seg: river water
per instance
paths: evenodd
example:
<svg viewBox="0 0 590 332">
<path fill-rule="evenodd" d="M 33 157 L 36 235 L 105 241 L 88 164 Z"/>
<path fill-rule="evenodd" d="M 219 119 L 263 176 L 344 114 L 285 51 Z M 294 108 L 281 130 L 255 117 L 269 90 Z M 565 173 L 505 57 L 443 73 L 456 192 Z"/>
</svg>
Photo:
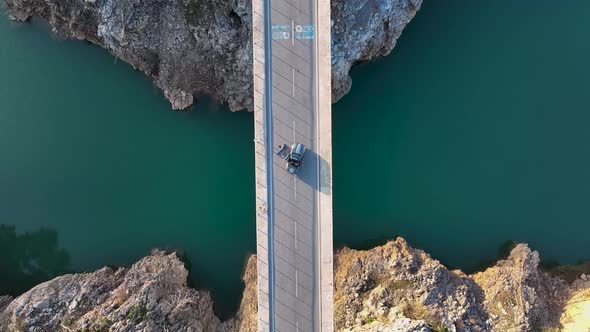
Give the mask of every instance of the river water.
<svg viewBox="0 0 590 332">
<path fill-rule="evenodd" d="M 429 1 L 406 30 L 393 54 L 375 63 L 361 65 L 353 70 L 353 91 L 334 107 L 334 234 L 336 246 L 363 247 L 400 234 L 449 266 L 471 269 L 481 261 L 495 257 L 498 247 L 507 240 L 527 241 L 546 258 L 568 263 L 590 258 L 587 236 L 590 232 L 590 167 L 589 94 L 590 84 L 589 3 L 583 0 L 555 1 L 483 1 L 453 0 L 443 2 Z M 190 113 L 174 112 L 148 79 L 92 44 L 54 39 L 42 23 L 13 24 L 2 13 L 0 25 L 0 224 L 15 226 L 0 228 L 0 291 L 18 293 L 53 274 L 94 269 L 101 266 L 130 264 L 154 247 L 182 249 L 190 266 L 193 286 L 212 290 L 219 314 L 227 315 L 236 309 L 241 293 L 240 275 L 247 255 L 255 250 L 253 120 L 249 113 L 230 113 L 227 108 L 204 98 Z M 25 274 L 18 267 L 25 261 L 34 261 Z"/>
</svg>

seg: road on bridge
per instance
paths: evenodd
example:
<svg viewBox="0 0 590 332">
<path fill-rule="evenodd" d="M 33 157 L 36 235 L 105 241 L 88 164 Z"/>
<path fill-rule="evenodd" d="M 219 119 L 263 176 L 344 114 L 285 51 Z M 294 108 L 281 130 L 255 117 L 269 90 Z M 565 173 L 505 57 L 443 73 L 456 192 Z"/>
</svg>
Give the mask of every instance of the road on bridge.
<svg viewBox="0 0 590 332">
<path fill-rule="evenodd" d="M 329 2 L 321 4 L 313 0 L 253 0 L 255 98 L 257 159 L 257 230 L 259 285 L 259 331 L 332 331 L 332 211 L 331 188 L 331 140 L 330 51 Z M 275 150 L 278 145 L 301 143 L 307 148 L 302 166 L 297 175 L 289 174 L 285 168 L 286 162 Z"/>
</svg>

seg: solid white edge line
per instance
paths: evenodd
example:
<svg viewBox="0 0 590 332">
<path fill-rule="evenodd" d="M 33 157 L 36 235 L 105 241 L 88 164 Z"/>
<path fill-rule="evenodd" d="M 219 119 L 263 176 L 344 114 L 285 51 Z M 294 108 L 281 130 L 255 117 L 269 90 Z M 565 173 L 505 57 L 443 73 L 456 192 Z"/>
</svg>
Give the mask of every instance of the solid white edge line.
<svg viewBox="0 0 590 332">
<path fill-rule="evenodd" d="M 297 299 L 298 297 L 298 270 L 295 270 L 295 295 Z"/>
<path fill-rule="evenodd" d="M 297 224 L 294 220 L 294 242 L 295 240 L 294 246 L 297 251 L 298 238 L 297 240 Z"/>
<path fill-rule="evenodd" d="M 292 95 L 294 98 L 295 94 L 295 70 L 292 66 Z"/>
</svg>

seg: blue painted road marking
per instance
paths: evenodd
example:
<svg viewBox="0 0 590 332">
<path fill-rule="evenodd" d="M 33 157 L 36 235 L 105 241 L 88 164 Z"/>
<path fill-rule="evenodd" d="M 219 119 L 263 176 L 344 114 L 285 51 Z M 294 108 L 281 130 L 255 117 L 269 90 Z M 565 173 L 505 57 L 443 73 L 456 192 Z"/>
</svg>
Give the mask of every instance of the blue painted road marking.
<svg viewBox="0 0 590 332">
<path fill-rule="evenodd" d="M 296 25 L 294 28 L 293 35 L 294 39 L 301 40 L 305 40 L 314 39 L 315 33 L 315 25 Z M 276 24 L 272 26 L 272 40 L 287 40 L 291 39 L 292 27 L 291 25 L 283 24 Z"/>
<path fill-rule="evenodd" d="M 314 39 L 315 29 L 314 25 L 297 25 L 295 29 L 295 31 L 294 35 L 295 39 L 304 39 L 302 40 L 309 39 Z"/>
<path fill-rule="evenodd" d="M 275 40 L 287 40 L 291 38 L 291 25 L 272 25 L 272 39 Z"/>
</svg>

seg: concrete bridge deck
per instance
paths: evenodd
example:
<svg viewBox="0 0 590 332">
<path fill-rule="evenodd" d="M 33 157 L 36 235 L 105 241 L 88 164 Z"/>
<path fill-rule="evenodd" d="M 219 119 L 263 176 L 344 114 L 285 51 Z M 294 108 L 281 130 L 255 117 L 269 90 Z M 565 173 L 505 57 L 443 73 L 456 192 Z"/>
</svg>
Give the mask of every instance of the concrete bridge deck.
<svg viewBox="0 0 590 332">
<path fill-rule="evenodd" d="M 333 275 L 331 147 L 331 67 L 330 38 L 330 5 L 328 1 L 305 0 L 253 0 L 253 25 L 255 132 L 256 170 L 258 281 L 258 331 L 333 331 Z M 296 177 L 285 170 L 285 161 L 275 153 L 275 146 L 283 144 L 290 145 L 295 142 L 303 143 L 307 150 L 302 168 Z"/>
</svg>

